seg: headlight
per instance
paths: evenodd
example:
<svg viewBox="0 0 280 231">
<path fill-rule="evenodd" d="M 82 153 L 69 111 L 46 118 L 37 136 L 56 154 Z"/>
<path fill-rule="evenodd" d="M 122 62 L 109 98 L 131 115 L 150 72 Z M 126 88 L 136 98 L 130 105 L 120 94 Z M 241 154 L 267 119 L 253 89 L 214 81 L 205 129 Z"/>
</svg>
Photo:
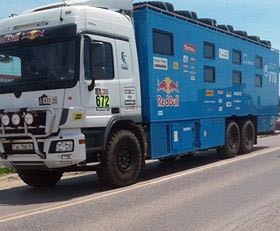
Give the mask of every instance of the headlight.
<svg viewBox="0 0 280 231">
<path fill-rule="evenodd" d="M 74 149 L 74 145 L 73 141 L 61 141 L 57 142 L 55 150 L 55 152 L 72 152 Z"/>
<path fill-rule="evenodd" d="M 11 121 L 14 126 L 19 126 L 21 122 L 21 118 L 19 114 L 13 114 L 11 118 Z"/>
<path fill-rule="evenodd" d="M 34 123 L 35 119 L 33 115 L 34 114 L 28 113 L 24 116 L 24 121 L 26 124 L 30 126 Z"/>
<path fill-rule="evenodd" d="M 10 122 L 11 122 L 10 119 L 9 115 L 5 114 L 3 114 L 1 118 L 1 123 L 5 126 L 9 126 Z"/>
</svg>

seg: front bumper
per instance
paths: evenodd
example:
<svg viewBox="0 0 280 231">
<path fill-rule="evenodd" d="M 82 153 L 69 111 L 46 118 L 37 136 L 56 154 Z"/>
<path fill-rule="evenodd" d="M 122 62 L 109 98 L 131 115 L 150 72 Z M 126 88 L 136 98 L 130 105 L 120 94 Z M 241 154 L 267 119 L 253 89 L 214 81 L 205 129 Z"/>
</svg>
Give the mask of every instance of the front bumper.
<svg viewBox="0 0 280 231">
<path fill-rule="evenodd" d="M 0 160 L 3 165 L 7 167 L 16 167 L 14 168 L 26 167 L 31 169 L 36 167 L 37 168 L 47 168 L 51 169 L 56 168 L 62 168 L 71 166 L 76 165 L 86 160 L 86 153 L 85 138 L 80 129 L 64 129 L 59 132 L 56 136 L 49 136 L 45 138 L 37 138 L 33 135 L 28 133 L 23 136 L 19 139 L 17 135 L 2 136 L 0 140 Z M 56 153 L 50 153 L 50 149 L 52 142 L 59 141 L 63 141 L 66 140 L 72 140 L 74 143 L 74 148 L 72 152 Z M 18 153 L 8 153 L 5 149 L 5 145 L 19 144 L 23 144 L 28 143 L 32 143 L 34 148 L 34 153 Z"/>
</svg>

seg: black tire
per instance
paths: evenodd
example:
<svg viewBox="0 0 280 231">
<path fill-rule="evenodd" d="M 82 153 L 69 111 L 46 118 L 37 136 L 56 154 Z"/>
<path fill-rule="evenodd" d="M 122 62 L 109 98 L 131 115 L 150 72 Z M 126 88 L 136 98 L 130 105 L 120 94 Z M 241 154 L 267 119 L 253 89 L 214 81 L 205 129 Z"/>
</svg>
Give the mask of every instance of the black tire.
<svg viewBox="0 0 280 231">
<path fill-rule="evenodd" d="M 113 187 L 122 187 L 130 185 L 136 182 L 140 173 L 143 164 L 142 157 L 141 147 L 139 142 L 136 136 L 132 132 L 125 130 L 119 130 L 114 133 L 111 137 L 107 145 L 105 152 L 101 155 L 100 159 L 101 163 L 98 169 L 97 168 L 97 173 L 102 182 L 107 185 Z"/>
<path fill-rule="evenodd" d="M 161 158 L 158 160 L 163 163 L 170 163 L 174 162 L 177 158 L 177 156 L 173 156 L 169 157 Z"/>
<path fill-rule="evenodd" d="M 174 12 L 174 8 L 173 4 L 167 2 L 155 1 L 146 1 L 148 2 L 144 2 L 134 3 L 134 6 L 136 6 L 144 4 L 148 4 L 155 7 L 165 10 L 169 11 L 170 12 Z"/>
<path fill-rule="evenodd" d="M 251 120 L 247 120 L 246 122 L 242 124 L 241 133 L 241 137 L 240 148 L 239 153 L 242 154 L 250 153 L 253 149 L 253 145 L 254 147 L 256 133 L 255 132 L 255 127 L 252 121 Z"/>
<path fill-rule="evenodd" d="M 241 138 L 240 135 L 240 131 L 239 127 L 237 123 L 233 121 L 230 121 L 227 126 L 225 134 L 225 144 L 223 147 L 217 148 L 217 151 L 219 155 L 223 158 L 232 158 L 237 156 L 239 151 L 240 146 L 240 142 Z"/>
<path fill-rule="evenodd" d="M 48 187 L 56 185 L 60 180 L 61 179 L 63 174 L 62 172 L 54 171 L 49 171 L 31 170 L 18 170 L 17 172 L 19 177 L 20 177 L 23 182 L 32 187 Z"/>
</svg>

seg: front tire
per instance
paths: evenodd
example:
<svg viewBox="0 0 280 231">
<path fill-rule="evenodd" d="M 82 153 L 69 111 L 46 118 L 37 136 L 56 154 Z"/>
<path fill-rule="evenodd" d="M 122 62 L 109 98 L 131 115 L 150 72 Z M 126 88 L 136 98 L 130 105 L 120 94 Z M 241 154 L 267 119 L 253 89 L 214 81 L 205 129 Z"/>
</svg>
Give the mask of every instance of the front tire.
<svg viewBox="0 0 280 231">
<path fill-rule="evenodd" d="M 239 153 L 242 154 L 250 153 L 253 149 L 253 145 L 254 147 L 256 133 L 255 132 L 255 127 L 252 121 L 251 120 L 247 120 L 242 126 L 241 133 L 241 141 Z"/>
<path fill-rule="evenodd" d="M 105 151 L 101 157 L 101 163 L 98 169 L 97 168 L 97 173 L 102 182 L 112 187 L 123 187 L 132 184 L 136 182 L 140 173 L 143 161 L 142 160 L 142 156 L 141 147 L 139 141 L 135 135 L 131 132 L 127 130 L 121 130 L 114 133 L 111 137 L 108 143 Z"/>
<path fill-rule="evenodd" d="M 230 121 L 227 126 L 225 134 L 225 144 L 224 146 L 217 149 L 219 155 L 223 158 L 232 158 L 237 156 L 239 151 L 240 145 L 240 130 L 238 124 L 234 121 Z"/>
<path fill-rule="evenodd" d="M 18 175 L 21 179 L 23 182 L 32 187 L 48 187 L 56 185 L 60 180 L 61 179 L 63 174 L 62 172 L 54 171 L 50 171 L 30 170 L 20 170 L 16 172 L 18 173 Z"/>
</svg>

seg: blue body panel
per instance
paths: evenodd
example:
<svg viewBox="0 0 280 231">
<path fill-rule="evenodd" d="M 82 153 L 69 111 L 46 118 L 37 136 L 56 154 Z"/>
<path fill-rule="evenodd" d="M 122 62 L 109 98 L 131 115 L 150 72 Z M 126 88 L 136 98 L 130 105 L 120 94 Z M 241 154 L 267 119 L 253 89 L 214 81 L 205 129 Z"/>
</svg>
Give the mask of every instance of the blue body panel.
<svg viewBox="0 0 280 231">
<path fill-rule="evenodd" d="M 134 12 L 135 26 L 140 68 L 142 93 L 143 117 L 144 122 L 149 125 L 150 151 L 152 158 L 156 158 L 220 146 L 224 144 L 225 119 L 232 116 L 246 116 L 250 115 L 258 117 L 258 132 L 265 132 L 271 129 L 271 121 L 277 113 L 278 96 L 279 56 L 278 52 L 239 38 L 199 25 L 144 7 Z M 174 54 L 170 56 L 153 53 L 153 29 L 173 33 Z M 204 82 L 204 66 L 215 67 L 216 82 L 210 83 Z M 204 42 L 215 44 L 215 59 L 204 58 Z M 232 49 L 242 51 L 242 64 L 232 64 Z M 238 85 L 233 84 L 232 77 L 234 71 L 242 72 L 242 83 Z M 263 57 L 263 68 L 259 69 L 255 67 L 255 56 Z M 262 75 L 262 87 L 255 87 L 255 75 Z M 160 68 L 156 67 L 161 64 Z"/>
</svg>

